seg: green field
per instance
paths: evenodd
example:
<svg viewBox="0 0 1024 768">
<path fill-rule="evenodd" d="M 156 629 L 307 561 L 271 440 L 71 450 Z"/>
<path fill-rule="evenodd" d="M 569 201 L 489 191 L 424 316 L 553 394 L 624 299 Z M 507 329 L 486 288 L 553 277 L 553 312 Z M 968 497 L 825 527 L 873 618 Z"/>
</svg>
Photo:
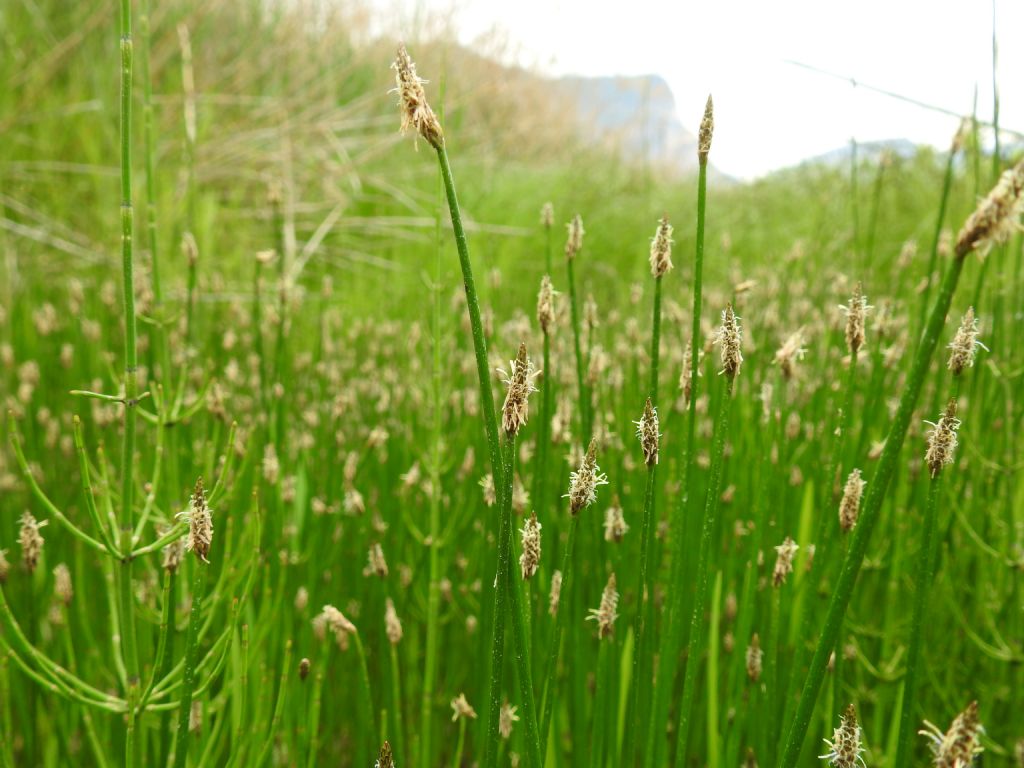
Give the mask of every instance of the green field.
<svg viewBox="0 0 1024 768">
<path fill-rule="evenodd" d="M 702 138 L 701 173 L 683 179 L 593 143 L 544 82 L 438 40 L 409 45 L 427 89 L 410 72 L 396 94 L 395 40 L 375 41 L 359 12 L 314 3 L 17 0 L 0 6 L 0 337 L 0 751 L 0 768 L 19 766 L 779 766 L 1024 766 L 1024 448 L 1024 236 L 1024 160 L 992 146 L 992 130 L 967 117 L 949 152 L 858 153 L 842 164 L 809 164 L 743 184 L 704 171 L 716 154 L 709 112 L 681 104 Z"/>
</svg>

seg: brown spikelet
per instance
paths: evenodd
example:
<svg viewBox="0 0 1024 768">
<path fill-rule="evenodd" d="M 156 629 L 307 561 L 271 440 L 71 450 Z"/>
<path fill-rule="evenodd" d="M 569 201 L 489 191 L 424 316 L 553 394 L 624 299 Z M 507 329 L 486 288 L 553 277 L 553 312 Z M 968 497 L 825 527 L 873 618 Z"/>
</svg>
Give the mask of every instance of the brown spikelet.
<svg viewBox="0 0 1024 768">
<path fill-rule="evenodd" d="M 745 655 L 746 671 L 748 678 L 754 683 L 758 682 L 762 673 L 763 652 L 760 646 L 759 634 L 755 632 L 752 636 Z"/>
<path fill-rule="evenodd" d="M 652 240 L 649 259 L 652 275 L 656 278 L 660 278 L 674 267 L 671 260 L 672 238 L 673 229 L 666 216 L 661 217 L 655 236 Z"/>
<path fill-rule="evenodd" d="M 619 596 L 617 591 L 616 578 L 612 572 L 603 591 L 599 607 L 595 609 L 590 609 L 590 614 L 587 619 L 597 621 L 599 638 L 605 638 L 611 636 L 614 631 L 614 623 L 617 617 L 617 605 Z"/>
<path fill-rule="evenodd" d="M 956 240 L 955 253 L 957 258 L 962 258 L 972 251 L 977 251 L 983 256 L 995 245 L 1005 242 L 1014 232 L 1020 229 L 1020 218 L 1024 210 L 1024 159 L 1004 172 L 994 188 L 979 204 L 977 208 L 969 217 L 960 231 Z"/>
<path fill-rule="evenodd" d="M 533 381 L 537 374 L 534 370 L 526 351 L 525 342 L 520 344 L 517 356 L 515 360 L 510 361 L 510 371 L 506 376 L 504 382 L 508 387 L 502 415 L 502 427 L 505 433 L 512 436 L 516 435 L 528 419 L 529 411 L 528 401 L 531 393 L 537 391 Z"/>
<path fill-rule="evenodd" d="M 550 587 L 549 602 L 549 614 L 556 617 L 559 607 L 562 582 L 563 579 L 561 570 L 556 570 L 552 575 Z"/>
<path fill-rule="evenodd" d="M 781 545 L 776 546 L 777 557 L 773 572 L 773 585 L 778 587 L 785 583 L 787 575 L 793 571 L 793 558 L 799 547 L 792 538 L 787 536 Z"/>
<path fill-rule="evenodd" d="M 444 144 L 443 132 L 440 123 L 427 101 L 423 87 L 424 81 L 417 74 L 415 65 L 403 44 L 398 47 L 396 59 L 392 66 L 396 73 L 396 87 L 392 92 L 399 93 L 399 104 L 402 114 L 401 130 L 404 134 L 411 129 L 416 131 L 436 149 L 440 150 Z"/>
<path fill-rule="evenodd" d="M 565 248 L 565 255 L 567 260 L 571 260 L 575 258 L 582 248 L 584 232 L 581 215 L 576 214 L 567 226 L 568 233 Z"/>
<path fill-rule="evenodd" d="M 854 706 L 850 703 L 840 717 L 840 726 L 835 729 L 832 740 L 824 739 L 826 745 L 830 748 L 830 752 L 819 757 L 828 761 L 833 768 L 855 768 L 859 764 L 863 764 L 862 732 L 858 722 Z"/>
<path fill-rule="evenodd" d="M 189 526 L 186 543 L 186 549 L 195 553 L 198 558 L 205 563 L 209 563 L 208 556 L 211 546 L 213 530 L 212 513 L 208 506 L 201 476 L 197 481 L 192 495 L 189 501 L 188 509 L 177 515 L 187 521 Z"/>
<path fill-rule="evenodd" d="M 659 452 L 659 423 L 657 411 L 653 406 L 650 398 L 647 398 L 643 415 L 639 421 L 633 422 L 636 426 L 637 436 L 640 441 L 646 465 L 650 467 L 658 464 Z"/>
<path fill-rule="evenodd" d="M 955 376 L 959 376 L 965 368 L 973 367 L 977 348 L 987 349 L 983 343 L 977 339 L 979 330 L 973 307 L 968 307 L 956 334 L 948 346 L 951 351 L 948 363 L 948 368 Z"/>
<path fill-rule="evenodd" d="M 451 701 L 450 705 L 453 710 L 452 722 L 456 722 L 459 718 L 468 719 L 477 719 L 477 714 L 466 698 L 463 692 L 459 696 Z"/>
<path fill-rule="evenodd" d="M 974 762 L 974 757 L 983 750 L 979 742 L 979 734 L 982 729 L 979 717 L 977 701 L 972 701 L 965 709 L 954 718 L 948 730 L 944 733 L 932 723 L 925 721 L 925 728 L 919 732 L 931 740 L 935 768 L 967 768 Z"/>
<path fill-rule="evenodd" d="M 299 667 L 299 674 L 300 680 L 306 680 L 308 676 L 311 669 L 311 663 L 310 659 L 305 657 L 300 660 Z"/>
<path fill-rule="evenodd" d="M 716 338 L 716 343 L 721 346 L 722 373 L 733 379 L 739 372 L 743 361 L 741 350 L 741 327 L 739 322 L 740 318 L 735 315 L 732 304 L 728 303 L 722 314 L 722 323 Z"/>
<path fill-rule="evenodd" d="M 931 477 L 936 479 L 944 465 L 953 463 L 953 455 L 957 446 L 957 431 L 962 423 L 956 418 L 957 408 L 957 402 L 954 398 L 949 401 L 945 410 L 937 423 L 925 422 L 931 424 L 932 428 L 928 433 L 928 446 L 925 456 L 925 460 L 928 465 Z"/>
<path fill-rule="evenodd" d="M 38 564 L 44 545 L 44 540 L 39 531 L 49 521 L 38 521 L 30 512 L 25 511 L 20 518 L 19 543 L 22 550 L 22 558 L 26 571 L 30 574 L 34 572 Z"/>
<path fill-rule="evenodd" d="M 386 599 L 385 610 L 385 629 L 389 642 L 393 645 L 397 645 L 401 640 L 403 636 L 403 628 L 400 620 L 398 616 L 392 599 L 390 597 Z"/>
<path fill-rule="evenodd" d="M 375 764 L 375 768 L 395 768 L 393 757 L 392 749 L 389 741 L 385 740 L 382 745 L 379 752 L 378 758 Z"/>
<path fill-rule="evenodd" d="M 873 308 L 868 305 L 862 289 L 862 285 L 859 281 L 855 286 L 848 305 L 840 307 L 846 315 L 845 335 L 847 346 L 852 355 L 863 347 L 865 340 L 865 321 L 867 313 Z"/>
<path fill-rule="evenodd" d="M 553 289 L 550 276 L 546 275 L 542 278 L 540 290 L 538 294 L 537 311 L 537 318 L 543 334 L 549 334 L 554 325 L 556 315 L 555 314 L 554 299 L 555 293 Z"/>
<path fill-rule="evenodd" d="M 541 208 L 540 217 L 541 226 L 546 229 L 550 230 L 553 225 L 554 219 L 554 213 L 553 204 L 550 202 L 545 202 Z"/>
<path fill-rule="evenodd" d="M 70 604 L 73 598 L 73 587 L 70 572 L 66 564 L 60 563 L 53 569 L 54 581 L 54 594 L 57 599 L 66 606 Z"/>
<path fill-rule="evenodd" d="M 623 510 L 621 506 L 617 494 L 613 499 L 612 504 L 606 511 L 604 525 L 604 537 L 606 541 L 620 543 L 628 531 L 629 527 L 625 520 Z"/>
<path fill-rule="evenodd" d="M 860 469 L 855 468 L 851 471 L 846 482 L 839 509 L 839 519 L 840 527 L 843 532 L 850 532 L 856 525 L 859 515 L 860 503 L 866 483 L 862 478 Z"/>
<path fill-rule="evenodd" d="M 541 525 L 538 520 L 535 512 L 533 512 L 520 531 L 521 535 L 522 551 L 519 562 L 521 567 L 522 578 L 527 581 L 535 574 L 539 566 L 541 554 Z"/>
<path fill-rule="evenodd" d="M 701 163 L 706 163 L 711 146 L 714 127 L 713 102 L 712 97 L 710 93 L 707 99 L 704 113 L 700 125 L 698 136 L 698 156 Z"/>
<path fill-rule="evenodd" d="M 775 353 L 774 361 L 779 366 L 784 378 L 789 381 L 793 376 L 795 369 L 795 362 L 802 360 L 806 352 L 804 345 L 804 329 L 801 328 L 787 337 L 783 344 Z"/>
<path fill-rule="evenodd" d="M 585 507 L 591 505 L 596 499 L 596 487 L 607 484 L 607 476 L 601 473 L 596 461 L 596 452 L 597 446 L 596 439 L 590 441 L 588 450 L 578 470 L 570 474 L 570 484 L 569 493 L 565 495 L 570 499 L 570 512 L 575 516 Z"/>
<path fill-rule="evenodd" d="M 506 700 L 501 707 L 499 715 L 499 733 L 502 738 L 508 740 L 511 736 L 512 728 L 514 722 L 518 722 L 520 719 L 516 713 L 517 707 L 512 705 Z"/>
</svg>

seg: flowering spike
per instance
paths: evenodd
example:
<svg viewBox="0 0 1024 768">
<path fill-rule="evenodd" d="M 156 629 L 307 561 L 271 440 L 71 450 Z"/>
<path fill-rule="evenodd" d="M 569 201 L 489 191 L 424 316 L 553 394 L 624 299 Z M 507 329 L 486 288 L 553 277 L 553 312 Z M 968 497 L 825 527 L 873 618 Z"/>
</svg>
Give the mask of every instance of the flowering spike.
<svg viewBox="0 0 1024 768">
<path fill-rule="evenodd" d="M 586 233 L 583 228 L 581 215 L 576 214 L 567 226 L 568 234 L 565 249 L 565 253 L 567 260 L 571 260 L 576 257 L 582 248 L 583 235 Z"/>
<path fill-rule="evenodd" d="M 1013 167 L 1005 171 L 987 197 L 980 201 L 976 210 L 971 214 L 958 234 L 955 249 L 956 256 L 961 259 L 974 250 L 983 256 L 995 245 L 1005 242 L 1013 232 L 1020 229 L 1020 218 L 1024 210 L 1024 159 Z"/>
<path fill-rule="evenodd" d="M 570 474 L 570 484 L 569 493 L 565 495 L 570 499 L 570 510 L 572 515 L 577 515 L 580 510 L 596 501 L 596 488 L 601 485 L 608 485 L 607 475 L 601 473 L 596 461 L 597 440 L 591 440 L 588 450 L 580 466 L 579 470 Z"/>
<path fill-rule="evenodd" d="M 955 398 L 949 401 L 946 409 L 940 417 L 938 423 L 925 422 L 931 424 L 932 428 L 928 433 L 928 447 L 925 455 L 925 459 L 929 467 L 931 477 L 936 478 L 941 471 L 943 466 L 953 462 L 953 455 L 957 446 L 957 431 L 962 423 L 956 418 L 957 408 L 957 402 Z"/>
<path fill-rule="evenodd" d="M 189 501 L 188 509 L 179 513 L 178 517 L 186 520 L 189 524 L 189 531 L 186 544 L 186 549 L 194 552 L 199 559 L 207 564 L 213 534 L 212 513 L 208 506 L 201 477 L 197 479 L 194 491 Z"/>
<path fill-rule="evenodd" d="M 856 711 L 851 703 L 846 708 L 840 718 L 840 727 L 835 729 L 832 740 L 823 739 L 830 750 L 826 755 L 820 755 L 820 759 L 827 760 L 833 768 L 855 768 L 858 764 L 864 767 L 862 739 L 862 730 L 857 720 Z"/>
<path fill-rule="evenodd" d="M 652 404 L 651 399 L 647 398 L 643 415 L 639 421 L 635 421 L 637 436 L 641 443 L 645 461 L 648 467 L 658 464 L 659 452 L 659 423 L 657 411 Z"/>
<path fill-rule="evenodd" d="M 436 149 L 441 150 L 444 145 L 443 131 L 435 114 L 427 102 L 423 85 L 424 81 L 417 75 L 415 65 L 403 44 L 398 47 L 396 59 L 392 66 L 396 73 L 396 87 L 392 92 L 399 93 L 399 103 L 402 113 L 401 129 L 404 134 L 411 129 L 415 130 Z"/>
<path fill-rule="evenodd" d="M 698 136 L 698 156 L 701 163 L 706 163 L 711 146 L 714 127 L 713 102 L 711 94 L 709 94 L 706 103 L 704 114 L 700 124 Z"/>
<path fill-rule="evenodd" d="M 842 532 L 850 532 L 856 525 L 859 515 L 860 502 L 866 483 L 862 478 L 860 469 L 855 468 L 851 471 L 845 484 L 839 510 L 839 521 Z"/>
<path fill-rule="evenodd" d="M 660 221 L 655 236 L 652 240 L 649 258 L 652 274 L 656 278 L 660 278 L 674 267 L 671 260 L 672 238 L 673 229 L 666 214 Z"/>
<path fill-rule="evenodd" d="M 596 621 L 598 626 L 598 634 L 601 639 L 612 635 L 614 630 L 614 623 L 617 617 L 617 605 L 619 596 L 617 591 L 616 578 L 612 572 L 603 591 L 599 608 L 590 610 L 590 614 L 586 619 Z"/>
<path fill-rule="evenodd" d="M 952 341 L 948 346 L 951 352 L 948 362 L 948 368 L 955 376 L 959 376 L 965 368 L 973 367 L 977 348 L 988 349 L 977 337 L 979 330 L 973 307 L 968 307 L 957 332 Z"/>
<path fill-rule="evenodd" d="M 532 363 L 527 355 L 525 343 L 521 343 L 515 360 L 510 361 L 510 372 L 503 381 L 508 387 L 507 395 L 503 406 L 502 427 L 506 434 L 514 436 L 527 421 L 529 413 L 528 404 L 529 395 L 536 390 L 533 380 L 539 373 L 534 371 Z"/>
<path fill-rule="evenodd" d="M 519 560 L 523 579 L 528 580 L 537 572 L 541 555 L 541 526 L 534 511 L 521 530 L 522 553 Z"/>
<path fill-rule="evenodd" d="M 716 341 L 721 347 L 721 358 L 723 367 L 721 372 L 732 378 L 738 374 L 743 361 L 741 350 L 741 327 L 739 322 L 740 318 L 735 315 L 732 304 L 728 303 L 722 314 L 722 325 L 719 330 Z"/>
</svg>

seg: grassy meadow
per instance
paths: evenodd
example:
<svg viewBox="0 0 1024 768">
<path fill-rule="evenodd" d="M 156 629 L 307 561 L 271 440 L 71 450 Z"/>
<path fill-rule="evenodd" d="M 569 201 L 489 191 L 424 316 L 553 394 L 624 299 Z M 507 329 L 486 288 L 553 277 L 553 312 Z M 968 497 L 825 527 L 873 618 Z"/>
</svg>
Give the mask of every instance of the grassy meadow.
<svg viewBox="0 0 1024 768">
<path fill-rule="evenodd" d="M 699 126 L 699 174 L 682 179 L 597 145 L 544 81 L 428 35 L 407 42 L 420 74 L 355 4 L 28 0 L 0 7 L 0 433 L 0 766 L 709 766 L 1024 766 L 1024 350 L 1024 241 L 1021 232 L 1024 160 L 992 146 L 992 129 L 966 117 L 948 152 L 858 153 L 845 165 L 805 165 L 742 185 L 706 172 L 715 155 L 712 103 L 679 105 L 687 125 Z"/>
</svg>

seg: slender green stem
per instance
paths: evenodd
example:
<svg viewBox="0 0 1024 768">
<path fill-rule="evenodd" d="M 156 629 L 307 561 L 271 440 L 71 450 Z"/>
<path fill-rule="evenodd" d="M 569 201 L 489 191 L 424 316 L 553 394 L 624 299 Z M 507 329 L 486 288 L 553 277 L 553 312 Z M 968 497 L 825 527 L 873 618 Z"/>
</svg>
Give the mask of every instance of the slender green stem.
<svg viewBox="0 0 1024 768">
<path fill-rule="evenodd" d="M 579 309 L 575 280 L 574 268 L 575 258 L 568 258 L 566 262 L 569 291 L 571 316 L 577 376 L 578 391 L 582 444 L 584 448 L 589 444 L 592 428 L 592 423 L 590 415 L 590 399 L 587 389 L 585 376 L 586 364 L 581 348 L 581 340 Z"/>
<path fill-rule="evenodd" d="M 781 768 L 790 768 L 796 765 L 810 722 L 813 710 L 824 676 L 828 660 L 837 639 L 869 541 L 881 509 L 889 483 L 895 470 L 899 454 L 933 354 L 938 342 L 964 263 L 964 257 L 957 257 L 950 264 L 915 356 L 909 378 L 903 392 L 875 473 L 868 485 L 868 493 L 858 524 L 853 533 L 849 550 L 831 598 L 823 626 L 779 764 Z"/>
<path fill-rule="evenodd" d="M 689 513 L 693 496 L 696 436 L 696 425 L 700 362 L 700 321 L 702 309 L 702 292 L 707 191 L 707 157 L 699 154 L 696 234 L 694 263 L 691 338 L 691 391 L 688 407 L 686 450 L 684 460 L 684 473 L 681 484 L 683 491 L 678 498 L 673 525 L 673 544 L 670 583 L 677 586 L 684 583 L 685 564 L 691 559 L 686 557 L 686 544 L 690 541 L 687 520 L 697 521 L 697 515 Z M 679 588 L 676 595 L 669 600 L 668 617 L 659 648 L 659 667 L 647 732 L 647 747 L 644 751 L 644 767 L 649 768 L 660 764 L 658 758 L 664 751 L 667 742 L 661 736 L 668 716 L 669 700 L 678 664 L 678 649 L 681 643 L 686 589 Z"/>
<path fill-rule="evenodd" d="M 534 510 L 539 518 L 543 519 L 546 506 L 547 481 L 547 469 L 550 441 L 551 404 L 554 379 L 551 369 L 550 344 L 551 340 L 549 333 L 543 332 L 543 363 L 540 389 L 541 401 L 541 413 L 537 439 L 537 451 L 534 470 L 534 481 L 533 496 Z"/>
<path fill-rule="evenodd" d="M 695 591 L 686 656 L 687 660 L 680 708 L 675 765 L 685 765 L 693 703 L 695 695 L 697 672 L 703 650 L 705 637 L 702 628 L 708 589 L 712 537 L 719 507 L 723 459 L 735 378 L 727 375 L 715 424 L 715 436 L 712 451 L 709 487 L 707 491 L 695 582 Z"/>
<path fill-rule="evenodd" d="M 646 659 L 641 659 L 649 642 L 645 616 L 653 585 L 653 575 L 650 569 L 650 560 L 653 547 L 653 528 L 656 464 L 647 466 L 647 477 L 642 522 L 640 564 L 637 583 L 636 613 L 634 619 L 634 644 L 632 674 L 630 678 L 631 696 L 630 706 L 632 714 L 630 724 L 625 730 L 625 736 L 623 754 L 623 764 L 636 765 L 634 753 L 637 736 L 641 731 L 643 720 L 641 716 L 642 692 L 647 690 L 649 681 L 643 676 L 647 669 Z"/>
<path fill-rule="evenodd" d="M 287 689 L 292 667 L 292 640 L 288 639 L 285 644 L 284 653 L 284 660 L 281 673 L 277 698 L 268 731 L 258 758 L 253 765 L 258 768 L 266 762 L 272 748 L 283 714 L 287 697 Z M 358 654 L 362 658 L 362 648 L 357 633 L 355 639 Z M 365 740 L 360 740 L 361 749 L 365 749 Z"/>
<path fill-rule="evenodd" d="M 473 276 L 467 240 L 462 220 L 454 182 L 446 148 L 442 145 L 437 151 L 459 256 L 471 325 L 484 421 L 495 488 L 503 488 L 498 429 L 486 346 L 478 299 Z"/>
<path fill-rule="evenodd" d="M 543 698 L 544 703 L 541 724 L 541 743 L 547 745 L 552 715 L 557 695 L 557 666 L 565 621 L 565 617 L 568 612 L 568 586 L 579 518 L 578 515 L 571 518 L 567 542 L 562 562 L 561 602 L 554 620 L 555 624 L 549 646 L 543 679 L 545 692 Z"/>
<path fill-rule="evenodd" d="M 183 682 L 178 709 L 178 718 L 174 750 L 174 768 L 181 768 L 185 766 L 189 742 L 188 737 L 188 727 L 194 688 L 196 683 L 196 672 L 200 627 L 202 620 L 202 608 L 205 596 L 205 586 L 206 574 L 209 566 L 201 562 L 196 558 L 193 566 L 195 570 L 192 587 L 192 599 L 190 617 L 186 638 L 184 665 Z"/>
<path fill-rule="evenodd" d="M 921 547 L 917 560 L 915 578 L 915 589 L 902 697 L 902 706 L 900 715 L 899 738 L 894 766 L 910 765 L 913 735 L 914 715 L 918 703 L 917 698 L 918 667 L 920 662 L 922 631 L 927 610 L 930 589 L 935 576 L 935 561 L 932 554 L 936 539 L 936 527 L 937 509 L 942 485 L 941 473 L 930 480 L 923 523 Z"/>
<path fill-rule="evenodd" d="M 650 355 L 651 359 L 651 374 L 649 390 L 649 395 L 654 405 L 658 405 L 659 362 L 660 348 L 661 306 L 663 276 L 657 276 L 655 280 L 655 287 Z"/>
</svg>

